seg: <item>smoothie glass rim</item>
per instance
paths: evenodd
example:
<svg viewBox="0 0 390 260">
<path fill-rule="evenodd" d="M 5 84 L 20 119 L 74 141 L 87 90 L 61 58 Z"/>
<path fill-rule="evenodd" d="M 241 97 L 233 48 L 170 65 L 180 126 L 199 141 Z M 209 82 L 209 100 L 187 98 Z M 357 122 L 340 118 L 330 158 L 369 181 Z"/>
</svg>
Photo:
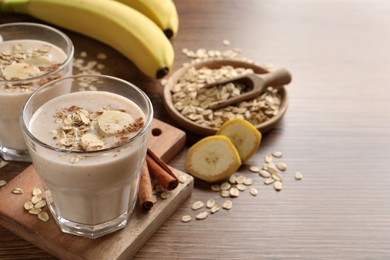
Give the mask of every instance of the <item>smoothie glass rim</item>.
<svg viewBox="0 0 390 260">
<path fill-rule="evenodd" d="M 85 155 L 94 155 L 103 154 L 110 151 L 124 147 L 130 144 L 135 140 L 146 133 L 151 125 L 154 113 L 152 103 L 147 94 L 134 84 L 120 78 L 112 76 L 99 74 L 89 74 L 87 75 L 76 75 L 60 78 L 47 83 L 42 86 L 31 94 L 26 101 L 23 106 L 19 117 L 19 121 L 25 134 L 35 143 L 47 149 L 64 154 L 72 154 L 80 156 Z M 86 77 L 91 77 L 103 78 L 112 80 L 120 82 L 130 86 L 145 100 L 146 106 L 145 118 L 143 127 L 132 137 L 125 142 L 118 145 L 103 149 L 94 151 L 71 151 L 71 150 L 54 147 L 43 142 L 34 136 L 29 129 L 24 120 L 24 112 L 26 108 L 31 102 L 32 99 L 42 91 L 46 89 L 51 87 L 61 81 L 70 80 L 74 80 L 78 78 L 84 78 Z M 132 100 L 127 97 L 122 95 L 121 96 L 126 98 Z M 108 92 L 110 91 L 103 90 L 102 91 Z M 138 103 L 133 102 L 138 106 Z M 109 93 L 117 94 L 113 92 Z M 76 93 L 74 92 L 68 92 L 71 93 Z"/>
<path fill-rule="evenodd" d="M 8 80 L 0 79 L 0 83 L 5 84 L 16 84 L 23 83 L 27 81 L 36 81 L 47 77 L 60 71 L 65 68 L 68 64 L 72 62 L 74 54 L 74 46 L 71 40 L 66 34 L 59 30 L 53 27 L 46 25 L 38 23 L 28 22 L 16 22 L 10 23 L 0 24 L 0 43 L 5 42 L 1 35 L 1 29 L 7 27 L 22 26 L 34 28 L 40 27 L 53 32 L 59 35 L 65 40 L 66 44 L 69 49 L 69 54 L 65 53 L 67 57 L 56 69 L 45 73 L 38 76 L 19 80 Z M 32 40 L 27 38 L 24 40 Z"/>
</svg>

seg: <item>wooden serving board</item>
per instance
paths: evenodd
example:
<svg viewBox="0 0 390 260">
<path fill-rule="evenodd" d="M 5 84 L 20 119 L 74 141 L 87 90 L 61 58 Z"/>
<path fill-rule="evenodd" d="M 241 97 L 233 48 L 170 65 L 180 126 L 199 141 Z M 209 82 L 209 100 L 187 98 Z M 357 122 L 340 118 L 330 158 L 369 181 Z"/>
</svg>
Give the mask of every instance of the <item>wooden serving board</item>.
<svg viewBox="0 0 390 260">
<path fill-rule="evenodd" d="M 32 164 L 12 180 L 4 187 L 0 189 L 0 224 L 15 234 L 61 259 L 128 259 L 132 257 L 154 233 L 191 194 L 193 187 L 193 178 L 177 169 L 171 168 L 176 175 L 186 175 L 186 181 L 182 183 L 172 192 L 168 198 L 163 200 L 159 199 L 150 211 L 146 213 L 137 205 L 130 218 L 128 225 L 121 230 L 97 239 L 91 239 L 62 233 L 51 215 L 49 222 L 42 222 L 35 216 L 28 214 L 23 208 L 23 203 L 31 199 L 31 192 L 34 187 L 41 187 L 40 180 Z M 167 162 L 183 149 L 186 136 L 184 132 L 154 118 L 152 125 L 152 134 L 150 139 L 149 146 L 157 155 Z M 18 195 L 10 193 L 16 187 L 23 189 L 25 193 Z M 46 206 L 45 211 L 49 212 Z"/>
</svg>

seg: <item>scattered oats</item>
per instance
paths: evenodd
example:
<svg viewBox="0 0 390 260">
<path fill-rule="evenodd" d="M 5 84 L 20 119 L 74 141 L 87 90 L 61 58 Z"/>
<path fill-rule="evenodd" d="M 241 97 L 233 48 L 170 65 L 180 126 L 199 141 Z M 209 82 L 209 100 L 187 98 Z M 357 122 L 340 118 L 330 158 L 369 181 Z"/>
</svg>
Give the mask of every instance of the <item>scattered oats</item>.
<svg viewBox="0 0 390 260">
<path fill-rule="evenodd" d="M 47 202 L 48 203 L 52 203 L 53 201 L 52 195 L 50 190 L 46 190 L 45 192 L 44 190 L 44 196 Z"/>
<path fill-rule="evenodd" d="M 216 191 L 220 191 L 220 186 L 218 184 L 214 184 L 212 185 L 211 186 L 211 190 Z"/>
<path fill-rule="evenodd" d="M 28 201 L 24 203 L 24 209 L 28 211 L 34 208 L 34 206 L 31 201 Z"/>
<path fill-rule="evenodd" d="M 40 212 L 38 215 L 38 217 L 41 221 L 46 222 L 49 220 L 49 216 L 48 213 L 44 212 Z"/>
<path fill-rule="evenodd" d="M 287 165 L 285 164 L 286 163 L 280 162 L 276 164 L 276 166 L 279 170 L 284 171 L 287 169 Z"/>
<path fill-rule="evenodd" d="M 42 209 L 38 208 L 33 208 L 28 211 L 28 212 L 33 215 L 37 215 L 42 212 Z"/>
<path fill-rule="evenodd" d="M 211 213 L 213 214 L 219 211 L 220 209 L 221 208 L 217 205 L 214 205 L 210 210 Z"/>
<path fill-rule="evenodd" d="M 264 179 L 264 184 L 268 185 L 273 183 L 274 181 L 275 183 L 275 179 L 271 178 L 273 177 L 269 177 Z"/>
<path fill-rule="evenodd" d="M 0 168 L 2 168 L 8 165 L 9 163 L 0 159 Z"/>
<path fill-rule="evenodd" d="M 103 60 L 107 59 L 107 55 L 103 53 L 99 53 L 98 55 L 97 53 L 97 59 L 102 60 Z"/>
<path fill-rule="evenodd" d="M 185 183 L 187 181 L 187 177 L 185 175 L 181 174 L 178 178 L 179 182 L 181 183 Z"/>
<path fill-rule="evenodd" d="M 80 53 L 80 57 L 82 58 L 86 58 L 87 56 L 87 52 L 83 51 Z"/>
<path fill-rule="evenodd" d="M 231 188 L 231 184 L 227 182 L 225 182 L 221 184 L 220 189 L 220 190 L 224 191 L 225 190 L 229 190 Z"/>
<path fill-rule="evenodd" d="M 198 220 L 202 220 L 208 217 L 208 212 L 206 211 L 204 211 L 196 215 L 196 219 Z"/>
<path fill-rule="evenodd" d="M 233 204 L 231 200 L 226 200 L 223 204 L 222 208 L 228 210 L 230 210 L 232 208 L 232 204 Z"/>
<path fill-rule="evenodd" d="M 212 208 L 216 203 L 214 199 L 209 199 L 206 203 L 206 207 L 208 208 Z"/>
<path fill-rule="evenodd" d="M 162 191 L 164 192 L 160 193 L 160 197 L 163 199 L 167 199 L 170 195 L 171 194 L 167 191 Z"/>
<path fill-rule="evenodd" d="M 201 209 L 204 205 L 205 204 L 201 201 L 195 201 L 197 202 L 193 203 L 192 208 L 191 206 L 192 210 L 196 210 Z"/>
<path fill-rule="evenodd" d="M 230 176 L 229 181 L 231 184 L 235 184 L 236 182 L 236 177 L 237 179 L 236 174 L 235 176 L 234 174 Z"/>
<path fill-rule="evenodd" d="M 276 151 L 272 153 L 273 156 L 277 158 L 281 158 L 283 155 L 283 153 L 279 151 Z"/>
<path fill-rule="evenodd" d="M 256 173 L 260 172 L 260 171 L 259 167 L 255 166 L 250 166 L 249 170 L 252 172 Z"/>
<path fill-rule="evenodd" d="M 254 183 L 253 179 L 249 178 L 246 178 L 243 184 L 249 186 L 253 184 Z"/>
<path fill-rule="evenodd" d="M 231 198 L 232 197 L 238 197 L 240 192 L 237 188 L 234 187 L 229 190 Z"/>
<path fill-rule="evenodd" d="M 264 178 L 268 178 L 272 176 L 271 175 L 268 171 L 264 170 L 261 170 L 259 173 L 260 176 Z"/>
<path fill-rule="evenodd" d="M 303 177 L 302 173 L 298 171 L 295 173 L 295 179 L 297 180 L 301 180 Z"/>
<path fill-rule="evenodd" d="M 23 190 L 20 188 L 16 188 L 12 190 L 12 193 L 15 194 L 23 194 Z"/>
<path fill-rule="evenodd" d="M 46 201 L 44 200 L 42 200 L 38 202 L 34 205 L 34 208 L 42 208 L 46 206 Z"/>
<path fill-rule="evenodd" d="M 269 166 L 267 170 L 271 175 L 278 174 L 278 173 L 277 169 L 272 166 Z"/>
<path fill-rule="evenodd" d="M 223 40 L 222 44 L 223 42 L 223 45 L 227 46 L 230 45 L 230 41 L 228 40 Z"/>
<path fill-rule="evenodd" d="M 240 175 L 240 176 L 236 178 L 236 183 L 239 184 L 243 184 L 245 181 L 246 177 L 242 175 Z"/>
<path fill-rule="evenodd" d="M 264 159 L 266 163 L 268 163 L 272 162 L 272 154 L 266 154 L 265 159 Z"/>
<path fill-rule="evenodd" d="M 42 200 L 42 197 L 39 195 L 34 196 L 32 197 L 31 201 L 34 205 Z"/>
<path fill-rule="evenodd" d="M 230 195 L 230 194 L 229 190 L 224 190 L 222 191 L 221 192 L 221 197 L 229 197 Z"/>
<path fill-rule="evenodd" d="M 42 192 L 40 188 L 33 188 L 32 195 L 35 196 L 42 194 Z"/>
<path fill-rule="evenodd" d="M 237 184 L 236 187 L 239 191 L 245 191 L 246 190 L 246 186 L 243 184 Z"/>
<path fill-rule="evenodd" d="M 160 192 L 164 192 L 165 190 L 163 186 L 159 184 L 158 184 L 156 185 L 155 186 L 155 190 L 160 193 Z"/>
<path fill-rule="evenodd" d="M 8 182 L 4 180 L 0 180 L 0 187 L 2 187 L 6 185 L 7 183 Z"/>
<path fill-rule="evenodd" d="M 272 178 L 276 180 L 277 181 L 282 181 L 283 179 L 281 175 L 277 172 L 276 172 L 272 174 Z"/>
<path fill-rule="evenodd" d="M 257 196 L 258 194 L 258 190 L 256 188 L 252 187 L 250 189 L 250 194 L 254 196 Z"/>
<path fill-rule="evenodd" d="M 192 219 L 192 217 L 188 215 L 184 215 L 183 217 L 182 215 L 181 221 L 184 223 L 190 222 Z"/>
<path fill-rule="evenodd" d="M 274 183 L 274 187 L 276 191 L 280 191 L 282 188 L 282 182 L 278 181 L 275 181 Z"/>
</svg>

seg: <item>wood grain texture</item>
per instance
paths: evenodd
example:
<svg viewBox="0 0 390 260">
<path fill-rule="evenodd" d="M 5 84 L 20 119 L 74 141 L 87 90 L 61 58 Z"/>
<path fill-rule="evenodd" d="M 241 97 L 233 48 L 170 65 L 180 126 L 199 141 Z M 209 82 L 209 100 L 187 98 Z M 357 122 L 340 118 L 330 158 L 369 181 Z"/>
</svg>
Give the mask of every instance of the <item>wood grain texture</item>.
<svg viewBox="0 0 390 260">
<path fill-rule="evenodd" d="M 276 128 L 264 136 L 261 147 L 257 153 L 247 164 L 261 164 L 266 153 L 276 150 L 284 151 L 283 161 L 288 165 L 283 191 L 278 192 L 262 184 L 255 174 L 249 173 L 245 167 L 239 171 L 254 178 L 260 195 L 252 197 L 246 192 L 233 201 L 233 208 L 229 211 L 222 211 L 202 221 L 180 222 L 181 215 L 187 214 L 194 215 L 189 206 L 196 200 L 204 201 L 211 197 L 221 200 L 204 182 L 196 181 L 192 199 L 186 202 L 154 235 L 137 254 L 134 259 L 359 259 L 387 259 L 390 255 L 390 179 L 388 163 L 390 159 L 390 104 L 389 100 L 390 66 L 390 2 L 386 0 L 359 1 L 345 0 L 276 0 L 272 1 L 246 0 L 176 0 L 176 4 L 180 15 L 180 32 L 173 41 L 176 52 L 175 69 L 188 59 L 180 53 L 182 48 L 226 49 L 236 47 L 242 48 L 242 55 L 263 64 L 272 63 L 277 67 L 286 67 L 292 72 L 293 80 L 288 89 L 290 105 L 284 119 Z M 76 45 L 76 51 L 88 49 L 92 53 L 102 50 L 110 54 L 116 63 L 106 71 L 135 82 L 146 90 L 154 103 L 157 117 L 166 122 L 173 123 L 164 110 L 161 98 L 162 90 L 157 82 L 138 75 L 133 65 L 114 51 L 79 35 L 70 34 Z M 0 242 L 0 258 L 11 259 L 50 259 L 49 255 L 1 229 Z M 10 178 L 16 174 L 20 164 L 12 164 L 1 170 L 1 178 Z M 184 170 L 185 151 L 171 161 L 170 165 L 180 170 Z M 25 20 L 31 18 L 1 15 L 0 22 Z M 299 170 L 305 175 L 299 183 L 293 179 L 294 170 Z M 222 39 L 230 39 L 232 46 L 222 46 Z M 188 145 L 197 140 L 197 136 L 189 136 Z"/>
</svg>

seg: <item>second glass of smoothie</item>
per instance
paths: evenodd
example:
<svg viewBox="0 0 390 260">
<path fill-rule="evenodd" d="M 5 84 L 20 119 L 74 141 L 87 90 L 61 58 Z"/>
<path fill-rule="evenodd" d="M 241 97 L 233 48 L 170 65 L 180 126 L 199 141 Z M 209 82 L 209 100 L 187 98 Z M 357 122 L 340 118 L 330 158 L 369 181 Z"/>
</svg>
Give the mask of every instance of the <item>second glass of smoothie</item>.
<svg viewBox="0 0 390 260">
<path fill-rule="evenodd" d="M 72 63 L 74 48 L 70 39 L 63 33 L 51 27 L 45 25 L 33 23 L 9 23 L 0 25 L 0 157 L 5 160 L 18 161 L 31 161 L 20 127 L 18 120 L 21 109 L 23 104 L 31 93 L 44 84 L 55 79 L 72 75 Z"/>
<path fill-rule="evenodd" d="M 131 83 L 114 77 L 99 75 L 79 75 L 53 81 L 35 91 L 24 105 L 20 119 L 26 142 L 35 167 L 41 179 L 46 192 L 50 210 L 63 232 L 94 238 L 110 233 L 125 226 L 137 200 L 140 170 L 145 159 L 153 112 L 151 102 L 145 93 Z M 80 91 L 79 85 L 84 89 L 87 84 L 89 91 Z M 71 89 L 64 87 L 71 85 Z"/>
</svg>

